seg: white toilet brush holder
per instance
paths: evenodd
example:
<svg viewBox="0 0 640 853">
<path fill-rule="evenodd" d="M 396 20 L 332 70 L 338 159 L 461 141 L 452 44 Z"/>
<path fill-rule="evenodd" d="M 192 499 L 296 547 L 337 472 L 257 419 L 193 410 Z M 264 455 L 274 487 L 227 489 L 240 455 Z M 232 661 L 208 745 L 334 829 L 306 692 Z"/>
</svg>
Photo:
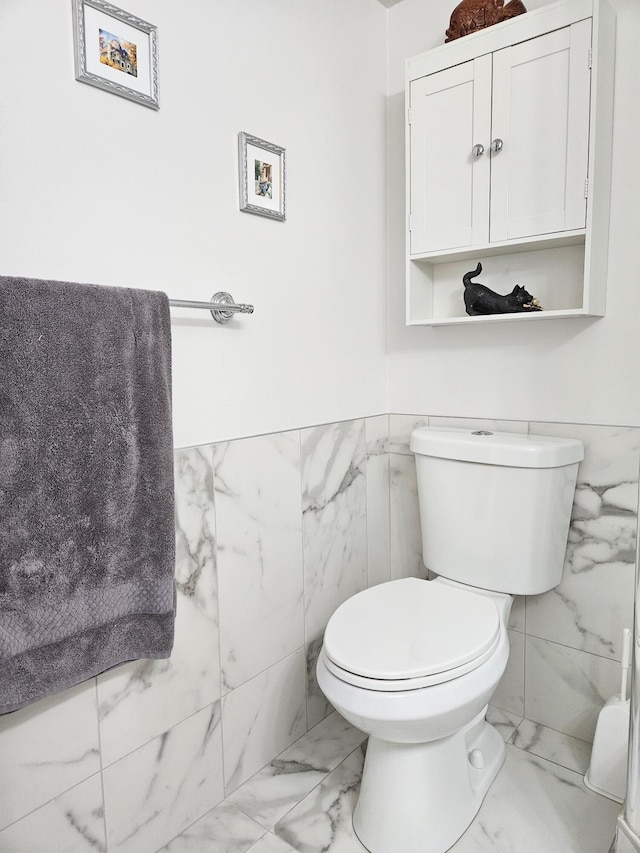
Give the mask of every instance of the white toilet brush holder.
<svg viewBox="0 0 640 853">
<path fill-rule="evenodd" d="M 626 780 L 630 710 L 630 702 L 628 696 L 628 676 L 630 667 L 631 645 L 631 631 L 624 628 L 623 638 L 621 690 L 619 695 L 613 696 L 606 702 L 599 715 L 594 738 L 590 766 L 584 778 L 586 786 L 595 792 L 622 804 L 626 793 Z"/>
</svg>

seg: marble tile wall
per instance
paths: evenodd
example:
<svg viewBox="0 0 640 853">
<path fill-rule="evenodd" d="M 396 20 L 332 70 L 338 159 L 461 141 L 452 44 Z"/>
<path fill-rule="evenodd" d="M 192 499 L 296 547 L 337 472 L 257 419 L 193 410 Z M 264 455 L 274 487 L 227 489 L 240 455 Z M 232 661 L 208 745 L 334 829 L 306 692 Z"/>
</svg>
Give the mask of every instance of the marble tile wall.
<svg viewBox="0 0 640 853">
<path fill-rule="evenodd" d="M 314 680 L 315 664 L 326 622 L 337 606 L 356 592 L 390 577 L 388 415 L 377 417 L 175 451 L 178 608 L 175 647 L 170 661 L 135 661 L 18 712 L 0 718 L 0 851 L 14 853 L 40 849 L 45 837 L 58 852 L 156 853 L 332 712 Z"/>
<path fill-rule="evenodd" d="M 176 503 L 178 607 L 175 650 L 170 661 L 135 661 L 16 713 L 0 717 L 0 849 L 5 853 L 39 849 L 44 837 L 60 852 L 157 853 L 227 797 L 333 711 L 315 683 L 314 670 L 326 620 L 341 602 L 363 588 L 398 576 L 423 576 L 414 463 L 407 444 L 410 431 L 417 424 L 465 425 L 576 436 L 585 442 L 563 581 L 557 591 L 515 603 L 510 624 L 511 658 L 494 703 L 507 714 L 526 718 L 583 740 L 591 739 L 599 707 L 618 687 L 621 628 L 631 622 L 640 451 L 640 429 L 458 420 L 398 415 L 362 419 L 176 451 Z"/>
</svg>

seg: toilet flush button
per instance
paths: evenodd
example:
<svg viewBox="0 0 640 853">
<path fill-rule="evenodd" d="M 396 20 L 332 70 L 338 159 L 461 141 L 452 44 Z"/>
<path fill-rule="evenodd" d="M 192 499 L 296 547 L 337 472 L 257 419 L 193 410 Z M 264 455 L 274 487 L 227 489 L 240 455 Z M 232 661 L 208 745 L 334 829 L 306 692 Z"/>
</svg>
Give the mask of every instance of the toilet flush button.
<svg viewBox="0 0 640 853">
<path fill-rule="evenodd" d="M 474 749 L 469 752 L 468 757 L 469 762 L 474 769 L 482 770 L 485 766 L 485 761 L 483 753 L 480 749 Z"/>
</svg>

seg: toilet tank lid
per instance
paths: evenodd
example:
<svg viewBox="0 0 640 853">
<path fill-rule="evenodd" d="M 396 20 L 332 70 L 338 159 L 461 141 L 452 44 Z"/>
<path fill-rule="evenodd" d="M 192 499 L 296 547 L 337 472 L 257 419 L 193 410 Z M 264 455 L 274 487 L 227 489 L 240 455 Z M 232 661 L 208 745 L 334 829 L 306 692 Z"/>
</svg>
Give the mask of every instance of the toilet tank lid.
<svg viewBox="0 0 640 853">
<path fill-rule="evenodd" d="M 581 440 L 559 437 L 463 429 L 435 429 L 424 427 L 412 431 L 409 447 L 414 454 L 457 460 L 512 467 L 539 468 L 554 468 L 580 462 L 585 454 Z"/>
</svg>

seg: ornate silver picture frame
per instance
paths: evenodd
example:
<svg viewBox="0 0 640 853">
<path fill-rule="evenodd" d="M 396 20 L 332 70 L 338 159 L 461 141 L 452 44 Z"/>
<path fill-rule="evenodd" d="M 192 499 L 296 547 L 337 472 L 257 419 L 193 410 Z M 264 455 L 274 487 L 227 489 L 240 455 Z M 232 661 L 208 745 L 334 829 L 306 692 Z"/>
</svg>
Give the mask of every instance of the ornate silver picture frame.
<svg viewBox="0 0 640 853">
<path fill-rule="evenodd" d="M 281 221 L 285 221 L 285 201 L 286 153 L 284 148 L 243 132 L 239 132 L 239 171 L 240 211 L 257 214 Z"/>
<path fill-rule="evenodd" d="M 73 0 L 73 12 L 76 79 L 154 109 L 159 109 L 158 90 L 158 60 L 157 27 L 103 0 Z"/>
</svg>

